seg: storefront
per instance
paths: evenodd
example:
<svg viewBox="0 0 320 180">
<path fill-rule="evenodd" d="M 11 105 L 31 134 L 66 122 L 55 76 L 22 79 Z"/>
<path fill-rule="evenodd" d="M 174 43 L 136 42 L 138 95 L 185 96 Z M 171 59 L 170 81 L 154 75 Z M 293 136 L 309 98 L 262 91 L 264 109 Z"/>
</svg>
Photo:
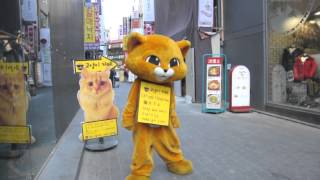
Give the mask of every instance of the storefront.
<svg viewBox="0 0 320 180">
<path fill-rule="evenodd" d="M 79 109 L 76 94 L 78 90 L 78 80 L 73 73 L 73 63 L 71 59 L 84 59 L 83 30 L 83 2 L 79 1 L 17 0 L 2 0 L 0 7 L 0 179 L 34 179 L 47 160 L 58 141 Z M 36 93 L 32 90 L 36 84 Z M 51 87 L 51 74 L 53 83 Z"/>
<path fill-rule="evenodd" d="M 249 68 L 251 75 L 251 105 L 257 110 L 264 112 L 269 112 L 315 124 L 320 124 L 320 38 L 320 0 L 280 0 L 236 1 L 224 1 L 223 9 L 224 13 L 224 28 L 223 26 L 224 39 L 222 39 L 222 51 L 228 58 L 228 62 L 231 66 L 238 65 L 244 65 Z"/>
<path fill-rule="evenodd" d="M 267 0 L 266 5 L 266 50 L 267 70 L 266 97 L 267 110 L 286 112 L 284 114 L 288 115 L 293 113 L 298 116 L 304 116 L 307 122 L 315 122 L 317 117 L 320 113 L 320 2 L 316 0 L 277 1 Z"/>
</svg>

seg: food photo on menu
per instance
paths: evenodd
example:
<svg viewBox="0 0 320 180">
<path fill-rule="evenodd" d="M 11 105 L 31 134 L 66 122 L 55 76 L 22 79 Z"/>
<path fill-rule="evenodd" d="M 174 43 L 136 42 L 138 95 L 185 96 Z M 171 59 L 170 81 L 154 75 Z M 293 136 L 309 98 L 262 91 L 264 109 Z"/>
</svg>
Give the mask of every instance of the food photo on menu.
<svg viewBox="0 0 320 180">
<path fill-rule="evenodd" d="M 218 66 L 213 66 L 209 68 L 208 72 L 208 76 L 220 76 L 220 67 Z"/>
<path fill-rule="evenodd" d="M 211 94 L 209 94 L 208 97 L 208 101 L 206 102 L 210 102 L 208 103 L 218 105 L 220 104 L 219 98 L 220 100 L 219 95 Z"/>
<path fill-rule="evenodd" d="M 220 82 L 217 80 L 212 80 L 208 82 L 208 89 L 211 90 L 220 90 Z"/>
</svg>

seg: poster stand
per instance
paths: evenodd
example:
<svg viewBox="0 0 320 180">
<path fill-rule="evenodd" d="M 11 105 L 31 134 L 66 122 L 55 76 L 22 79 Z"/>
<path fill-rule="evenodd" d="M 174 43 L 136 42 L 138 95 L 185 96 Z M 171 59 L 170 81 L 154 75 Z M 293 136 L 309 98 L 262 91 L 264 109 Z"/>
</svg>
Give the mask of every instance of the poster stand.
<svg viewBox="0 0 320 180">
<path fill-rule="evenodd" d="M 202 78 L 202 112 L 207 113 L 221 113 L 226 111 L 227 103 L 226 101 L 227 97 L 227 57 L 223 54 L 204 54 L 202 57 L 202 71 L 203 69 Z"/>
<path fill-rule="evenodd" d="M 101 151 L 108 150 L 114 148 L 118 145 L 118 141 L 116 137 L 115 136 L 111 136 L 109 137 L 103 137 L 95 139 L 87 140 L 85 142 L 85 147 L 87 150 L 94 151 Z"/>
<path fill-rule="evenodd" d="M 24 152 L 25 146 L 27 145 L 10 144 L 0 144 L 0 158 L 18 158 L 22 156 Z"/>
<path fill-rule="evenodd" d="M 107 127 L 108 130 L 108 125 L 104 124 L 100 124 L 99 121 L 95 121 L 97 122 L 92 122 L 97 125 L 93 125 L 93 129 L 88 133 L 91 138 L 87 139 L 81 139 L 83 140 L 85 149 L 92 151 L 102 151 L 111 149 L 117 146 L 118 145 L 117 134 L 109 135 L 104 134 L 106 130 L 107 129 L 98 129 L 99 132 L 95 132 L 95 128 L 103 127 Z M 117 63 L 101 55 L 100 59 L 95 59 L 75 60 L 73 61 L 74 71 L 75 74 L 80 74 L 83 68 L 85 68 L 89 70 L 89 71 L 96 72 L 105 70 L 106 68 L 113 69 L 117 66 Z M 116 126 L 112 126 L 117 129 L 117 119 L 115 119 Z M 83 129 L 83 125 L 82 128 L 82 135 L 84 134 Z M 97 135 L 102 132 L 103 135 Z M 85 121 L 81 124 L 86 123 Z"/>
</svg>

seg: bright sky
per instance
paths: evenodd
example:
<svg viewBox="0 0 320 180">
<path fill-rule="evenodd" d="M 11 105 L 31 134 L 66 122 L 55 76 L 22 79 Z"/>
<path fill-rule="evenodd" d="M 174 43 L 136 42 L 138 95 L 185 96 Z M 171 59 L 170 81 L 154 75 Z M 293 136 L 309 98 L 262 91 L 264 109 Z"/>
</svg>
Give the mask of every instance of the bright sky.
<svg viewBox="0 0 320 180">
<path fill-rule="evenodd" d="M 123 17 L 127 17 L 131 15 L 133 3 L 139 1 L 137 0 L 102 0 L 102 11 L 104 18 L 105 23 L 105 28 L 110 30 L 110 38 L 111 40 L 118 39 L 118 33 L 119 27 L 123 22 Z"/>
</svg>

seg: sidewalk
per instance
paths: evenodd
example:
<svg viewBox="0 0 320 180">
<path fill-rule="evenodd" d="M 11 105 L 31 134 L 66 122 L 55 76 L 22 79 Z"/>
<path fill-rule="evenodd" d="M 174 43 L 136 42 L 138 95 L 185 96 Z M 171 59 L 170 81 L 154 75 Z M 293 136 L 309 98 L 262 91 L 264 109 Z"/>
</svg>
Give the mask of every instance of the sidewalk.
<svg viewBox="0 0 320 180">
<path fill-rule="evenodd" d="M 193 161 L 194 172 L 187 176 L 180 176 L 169 173 L 161 159 L 154 152 L 155 168 L 152 175 L 152 180 L 276 180 L 320 180 L 320 129 L 266 115 L 255 113 L 234 114 L 227 112 L 220 114 L 209 114 L 201 113 L 201 104 L 186 104 L 183 98 L 177 98 L 177 112 L 181 120 L 182 127 L 177 130 L 182 143 L 182 148 L 186 157 Z M 40 180 L 70 180 L 74 179 L 85 180 L 123 180 L 130 172 L 132 145 L 131 132 L 126 130 L 119 126 L 118 146 L 112 150 L 100 152 L 92 152 L 83 150 L 83 144 L 77 139 L 80 132 L 80 123 L 83 118 L 83 112 L 79 111 L 49 157 L 36 178 Z M 121 111 L 126 102 L 130 84 L 124 82 L 116 90 L 116 103 Z"/>
<path fill-rule="evenodd" d="M 177 112 L 181 120 L 182 127 L 177 129 L 186 158 L 192 160 L 194 165 L 194 171 L 192 174 L 185 176 L 174 175 L 167 171 L 165 165 L 155 152 L 154 154 L 155 166 L 152 176 L 152 180 L 221 180 L 320 180 L 320 130 L 315 128 L 257 113 L 235 114 L 227 112 L 220 114 L 207 114 L 201 113 L 201 108 L 200 104 L 186 104 L 182 98 L 177 98 Z M 130 172 L 130 167 L 132 148 L 131 132 L 119 127 L 119 143 L 117 147 L 111 150 L 102 152 L 94 152 L 84 151 L 79 168 L 78 180 L 123 180 Z M 118 107 L 122 110 L 125 104 L 130 85 L 127 83 L 122 83 L 116 91 L 116 100 Z"/>
</svg>

